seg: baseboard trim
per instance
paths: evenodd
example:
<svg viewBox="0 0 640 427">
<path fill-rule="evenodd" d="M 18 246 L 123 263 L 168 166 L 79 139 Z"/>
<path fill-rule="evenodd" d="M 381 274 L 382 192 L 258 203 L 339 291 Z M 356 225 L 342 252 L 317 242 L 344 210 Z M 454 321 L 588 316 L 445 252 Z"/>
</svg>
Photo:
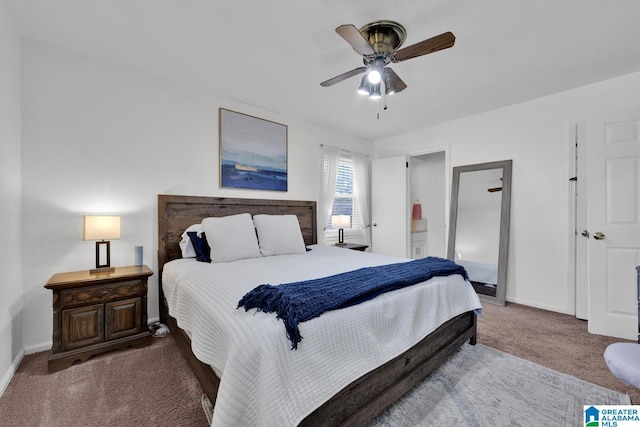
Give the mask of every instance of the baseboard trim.
<svg viewBox="0 0 640 427">
<path fill-rule="evenodd" d="M 42 343 L 30 346 L 24 347 L 24 354 L 27 355 L 36 353 L 44 351 L 50 351 L 52 347 L 52 342 L 50 341 L 48 342 Z M 148 325 L 159 321 L 159 316 L 151 318 L 148 319 Z"/>
<path fill-rule="evenodd" d="M 567 308 L 558 307 L 554 307 L 536 303 L 531 301 L 514 298 L 507 298 L 506 301 L 522 305 L 530 306 L 531 307 L 560 313 L 565 314 L 573 314 L 568 312 Z"/>
<path fill-rule="evenodd" d="M 24 352 L 27 356 L 28 355 L 51 350 L 52 346 L 52 342 L 45 342 L 47 343 L 36 344 L 38 345 L 29 346 L 24 348 Z"/>
<path fill-rule="evenodd" d="M 8 370 L 2 379 L 0 383 L 0 397 L 3 395 L 19 366 L 25 354 L 24 350 L 21 350 L 16 357 L 10 366 Z"/>
</svg>

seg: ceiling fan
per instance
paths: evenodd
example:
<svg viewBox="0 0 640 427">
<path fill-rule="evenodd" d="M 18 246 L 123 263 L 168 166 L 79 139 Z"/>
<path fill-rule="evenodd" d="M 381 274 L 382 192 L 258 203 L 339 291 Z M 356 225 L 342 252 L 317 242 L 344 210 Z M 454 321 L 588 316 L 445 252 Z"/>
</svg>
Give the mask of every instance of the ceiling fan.
<svg viewBox="0 0 640 427">
<path fill-rule="evenodd" d="M 381 82 L 384 86 L 384 91 L 387 96 L 403 90 L 408 86 L 387 64 L 396 63 L 452 47 L 456 41 L 453 33 L 447 32 L 406 47 L 399 50 L 406 38 L 406 30 L 401 24 L 388 20 L 370 22 L 359 29 L 350 24 L 338 26 L 335 31 L 356 50 L 362 57 L 364 65 L 320 83 L 324 87 L 328 87 L 354 76 L 365 73 L 358 90 L 359 93 L 369 95 L 373 100 L 381 97 Z"/>
<path fill-rule="evenodd" d="M 487 191 L 491 193 L 501 191 L 503 190 L 503 187 L 501 185 L 500 187 L 496 187 L 488 188 Z M 500 181 L 503 181 L 503 179 L 501 176 Z"/>
</svg>

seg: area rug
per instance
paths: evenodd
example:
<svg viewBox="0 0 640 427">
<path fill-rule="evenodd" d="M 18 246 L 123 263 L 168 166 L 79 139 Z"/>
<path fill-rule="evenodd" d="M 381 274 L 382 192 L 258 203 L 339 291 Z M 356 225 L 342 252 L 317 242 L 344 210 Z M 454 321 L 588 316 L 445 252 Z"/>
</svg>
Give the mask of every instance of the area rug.
<svg viewBox="0 0 640 427">
<path fill-rule="evenodd" d="M 629 396 L 547 368 L 480 344 L 473 346 L 465 343 L 456 354 L 400 400 L 386 410 L 372 423 L 371 427 L 428 426 L 532 426 L 537 425 L 560 426 L 573 426 L 584 425 L 583 405 L 631 405 Z"/>
</svg>

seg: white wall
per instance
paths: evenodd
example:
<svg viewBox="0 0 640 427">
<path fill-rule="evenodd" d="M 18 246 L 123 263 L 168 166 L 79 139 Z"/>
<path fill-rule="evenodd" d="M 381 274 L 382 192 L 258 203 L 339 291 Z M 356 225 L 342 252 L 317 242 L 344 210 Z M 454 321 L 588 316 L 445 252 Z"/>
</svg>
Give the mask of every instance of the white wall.
<svg viewBox="0 0 640 427">
<path fill-rule="evenodd" d="M 3 393 L 22 355 L 22 326 L 21 319 L 22 297 L 21 252 L 21 167 L 20 138 L 20 39 L 12 19 L 6 0 L 0 0 L 0 220 L 0 293 L 0 395 Z"/>
<path fill-rule="evenodd" d="M 377 158 L 399 155 L 427 147 L 446 145 L 450 147 L 451 167 L 484 162 L 513 159 L 513 173 L 511 226 L 507 291 L 507 300 L 556 311 L 572 313 L 574 304 L 569 299 L 568 271 L 569 213 L 569 155 L 570 121 L 592 113 L 640 104 L 640 72 L 482 114 L 376 141 L 375 146 Z"/>
<path fill-rule="evenodd" d="M 144 246 L 144 263 L 157 272 L 157 194 L 179 194 L 234 197 L 317 200 L 320 186 L 320 144 L 325 143 L 372 154 L 372 142 L 342 134 L 258 108 L 189 89 L 40 43 L 23 40 L 22 48 L 23 110 L 23 233 L 25 265 L 24 272 L 24 345 L 28 350 L 49 348 L 51 341 L 51 294 L 42 287 L 53 273 L 64 271 L 82 270 L 94 267 L 94 242 L 82 241 L 82 214 L 111 213 L 122 215 L 122 238 L 111 242 L 112 266 L 133 265 L 135 245 Z M 218 183 L 218 110 L 219 106 L 288 125 L 288 161 L 289 191 L 285 193 L 220 189 Z M 150 279 L 149 318 L 158 317 L 157 274 Z"/>
</svg>

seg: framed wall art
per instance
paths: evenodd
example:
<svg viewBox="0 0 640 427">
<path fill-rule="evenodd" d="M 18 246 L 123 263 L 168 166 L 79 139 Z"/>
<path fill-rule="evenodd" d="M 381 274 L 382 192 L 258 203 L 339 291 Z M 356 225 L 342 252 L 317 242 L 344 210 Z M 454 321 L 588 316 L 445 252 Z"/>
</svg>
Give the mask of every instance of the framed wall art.
<svg viewBox="0 0 640 427">
<path fill-rule="evenodd" d="M 280 191 L 287 191 L 287 162 L 288 126 L 226 109 L 219 108 L 220 166 L 220 187 Z"/>
</svg>

